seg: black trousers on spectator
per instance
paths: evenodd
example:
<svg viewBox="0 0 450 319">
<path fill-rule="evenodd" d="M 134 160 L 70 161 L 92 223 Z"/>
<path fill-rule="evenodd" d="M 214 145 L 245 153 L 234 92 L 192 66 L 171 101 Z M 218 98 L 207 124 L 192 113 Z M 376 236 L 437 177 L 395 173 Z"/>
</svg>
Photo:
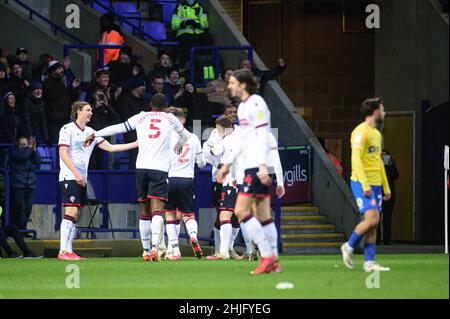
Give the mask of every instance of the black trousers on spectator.
<svg viewBox="0 0 450 319">
<path fill-rule="evenodd" d="M 22 235 L 19 233 L 17 228 L 15 225 L 11 225 L 5 228 L 1 227 L 0 228 L 0 249 L 1 247 L 6 252 L 7 256 L 10 256 L 14 254 L 14 252 L 7 242 L 7 237 L 13 237 L 13 238 L 17 245 L 23 253 L 25 255 L 29 254 L 31 252 L 30 251 L 25 242 Z M 0 250 L 0 257 L 1 255 L 1 249 Z"/>
<path fill-rule="evenodd" d="M 383 227 L 383 243 L 386 244 L 390 244 L 392 235 L 391 228 L 393 211 L 395 204 L 395 199 L 393 198 L 392 197 L 390 201 L 384 202 L 382 207 L 383 211 L 382 223 L 379 224 L 377 231 L 377 242 L 379 243 L 381 239 L 381 227 Z"/>
<path fill-rule="evenodd" d="M 32 205 L 34 193 L 34 189 L 22 188 L 12 188 L 12 208 L 11 210 L 12 224 L 16 225 L 18 229 L 25 229 L 30 217 L 32 209 Z"/>
<path fill-rule="evenodd" d="M 211 45 L 213 41 L 211 36 L 209 32 L 206 31 L 201 34 L 184 34 L 177 37 L 177 40 L 180 44 L 181 50 L 180 65 L 182 66 L 189 60 L 190 56 L 190 50 L 195 46 L 202 46 Z"/>
<path fill-rule="evenodd" d="M 52 144 L 58 144 L 59 136 L 59 132 L 62 126 L 63 126 L 69 122 L 69 120 L 55 120 L 51 119 L 50 121 L 49 119 L 49 132 L 50 140 Z"/>
</svg>

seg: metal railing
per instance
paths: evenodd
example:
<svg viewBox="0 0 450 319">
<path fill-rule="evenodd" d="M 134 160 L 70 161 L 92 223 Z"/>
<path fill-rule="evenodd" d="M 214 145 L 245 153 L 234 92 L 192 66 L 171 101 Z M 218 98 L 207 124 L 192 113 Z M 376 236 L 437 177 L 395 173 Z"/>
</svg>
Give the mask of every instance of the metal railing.
<svg viewBox="0 0 450 319">
<path fill-rule="evenodd" d="M 72 49 L 77 49 L 81 51 L 81 50 L 86 49 L 98 49 L 99 51 L 99 56 L 98 67 L 100 68 L 104 68 L 104 50 L 107 49 L 120 49 L 123 47 L 119 45 L 88 45 L 84 44 L 82 45 L 63 45 L 63 56 L 64 58 L 68 56 L 69 56 L 69 51 Z"/>
<path fill-rule="evenodd" d="M 69 32 L 49 19 L 45 17 L 32 8 L 21 1 L 20 0 L 4 0 L 4 4 L 8 4 L 9 1 L 13 1 L 14 2 L 21 7 L 28 11 L 28 16 L 29 20 L 33 20 L 33 17 L 36 16 L 49 25 L 54 35 L 57 36 L 58 32 L 59 32 L 63 34 L 76 43 L 80 44 L 84 44 L 86 43 L 79 38 Z"/>
<path fill-rule="evenodd" d="M 190 52 L 190 71 L 189 75 L 190 81 L 194 83 L 198 87 L 206 86 L 202 83 L 195 83 L 195 52 L 201 50 L 209 50 L 214 51 L 215 55 L 215 61 L 214 70 L 216 75 L 221 73 L 220 56 L 220 51 L 248 51 L 248 57 L 253 65 L 253 48 L 250 46 L 193 46 Z"/>
</svg>

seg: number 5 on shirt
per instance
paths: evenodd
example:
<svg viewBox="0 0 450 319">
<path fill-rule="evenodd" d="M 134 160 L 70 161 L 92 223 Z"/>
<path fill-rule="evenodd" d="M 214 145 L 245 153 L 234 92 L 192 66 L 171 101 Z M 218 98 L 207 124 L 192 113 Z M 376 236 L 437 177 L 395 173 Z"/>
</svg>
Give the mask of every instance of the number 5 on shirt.
<svg viewBox="0 0 450 319">
<path fill-rule="evenodd" d="M 154 134 L 150 134 L 148 138 L 155 139 L 159 137 L 161 133 L 160 132 L 160 128 L 157 126 L 153 124 L 156 123 L 160 123 L 161 121 L 161 119 L 151 119 L 150 130 L 153 130 L 157 132 Z"/>
</svg>

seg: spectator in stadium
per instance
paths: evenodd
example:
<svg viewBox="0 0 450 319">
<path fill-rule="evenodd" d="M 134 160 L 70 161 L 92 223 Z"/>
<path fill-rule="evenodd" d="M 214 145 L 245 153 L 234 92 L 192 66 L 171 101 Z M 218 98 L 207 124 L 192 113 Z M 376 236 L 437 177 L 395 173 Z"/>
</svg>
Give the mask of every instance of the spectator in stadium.
<svg viewBox="0 0 450 319">
<path fill-rule="evenodd" d="M 183 109 L 187 114 L 187 119 L 186 123 L 190 128 L 193 120 L 201 120 L 203 125 L 212 122 L 212 115 L 211 104 L 209 103 L 205 94 L 198 91 L 194 84 L 189 81 L 183 84 L 183 90 L 175 95 L 175 99 L 172 104 Z"/>
<path fill-rule="evenodd" d="M 109 66 L 110 78 L 111 83 L 118 87 L 115 96 L 118 97 L 122 92 L 127 93 L 129 89 L 128 84 L 129 79 L 135 76 L 144 77 L 145 73 L 143 66 L 135 61 L 132 48 L 129 46 L 124 46 L 120 51 L 119 60 L 111 62 Z"/>
<path fill-rule="evenodd" d="M 269 81 L 274 79 L 283 73 L 286 68 L 286 65 L 283 58 L 279 58 L 277 62 L 277 66 L 274 67 L 269 70 L 264 71 L 259 69 L 254 66 L 248 58 L 242 58 L 239 64 L 239 69 L 247 69 L 251 70 L 254 76 L 256 76 L 257 80 L 259 84 L 259 92 L 263 92 L 265 84 Z"/>
<path fill-rule="evenodd" d="M 16 106 L 16 100 L 14 95 L 12 92 L 8 92 L 4 97 L 4 100 L 6 108 L 4 113 L 0 119 L 0 144 L 15 144 L 17 140 L 17 137 L 25 134 L 25 132 L 21 119 L 18 114 Z M 7 149 L 3 148 L 0 148 L 0 167 L 6 167 L 9 153 Z"/>
<path fill-rule="evenodd" d="M 6 67 L 6 72 L 8 76 L 10 72 L 9 68 L 9 64 L 10 62 L 8 58 L 10 54 L 10 50 L 6 48 L 0 48 L 0 65 L 5 65 Z"/>
<path fill-rule="evenodd" d="M 4 64 L 0 64 L 0 97 L 3 97 L 6 93 L 10 91 L 10 85 L 8 76 L 7 71 L 7 66 Z M 1 112 L 0 115 L 1 117 Z"/>
<path fill-rule="evenodd" d="M 150 87 L 150 91 L 148 90 L 147 89 L 146 97 L 150 102 L 152 98 L 155 94 L 161 93 L 162 95 L 164 90 L 165 79 L 163 76 L 157 75 L 155 76 L 154 76 Z"/>
<path fill-rule="evenodd" d="M 94 95 L 100 93 L 105 95 L 110 105 L 116 100 L 115 92 L 118 87 L 111 83 L 110 78 L 110 72 L 105 69 L 99 69 L 94 73 L 95 81 L 89 84 L 87 88 L 85 100 L 93 105 L 96 99 Z"/>
<path fill-rule="evenodd" d="M 171 55 L 167 50 L 163 50 L 158 52 L 158 62 L 155 63 L 154 68 L 150 71 L 149 72 L 147 76 L 147 84 L 149 84 L 153 83 L 154 78 L 157 77 L 162 77 L 164 80 L 167 76 L 169 71 L 172 67 L 172 60 Z M 152 87 L 147 87 L 147 92 L 151 91 Z"/>
<path fill-rule="evenodd" d="M 20 64 L 22 68 L 23 76 L 28 79 L 32 79 L 32 65 L 30 61 L 28 61 L 28 53 L 27 49 L 23 47 L 19 47 L 16 51 L 16 55 L 15 58 L 16 62 Z"/>
<path fill-rule="evenodd" d="M 18 111 L 16 107 L 16 100 L 14 95 L 12 92 L 8 92 L 4 97 L 6 107 L 5 112 L 0 120 L 0 143 L 15 144 L 18 136 L 26 134 L 22 122 L 18 114 Z"/>
<path fill-rule="evenodd" d="M 221 77 L 215 80 L 208 83 L 206 88 L 205 88 L 204 92 L 207 96 L 209 102 L 214 103 L 219 103 L 222 107 L 228 105 L 232 104 L 232 99 L 228 89 L 228 84 L 230 76 L 234 74 L 233 69 L 229 68 L 225 68 L 222 72 Z"/>
<path fill-rule="evenodd" d="M 118 111 L 120 115 L 121 120 L 124 122 L 134 115 L 138 114 L 142 111 L 149 111 L 149 103 L 145 97 L 145 87 L 146 89 L 145 80 L 141 77 L 133 77 L 129 82 L 130 92 L 121 97 L 118 103 L 119 107 Z M 135 167 L 138 149 L 133 149 L 129 151 L 129 168 L 134 169 Z M 124 138 L 126 143 L 133 142 L 137 140 L 136 131 L 132 131 L 124 134 Z"/>
<path fill-rule="evenodd" d="M 104 45 L 117 45 L 122 46 L 124 43 L 124 41 L 121 28 L 114 23 L 114 14 L 110 13 L 106 13 L 101 16 L 100 21 L 100 38 L 97 44 Z M 104 49 L 103 61 L 105 66 L 112 62 L 112 61 L 116 61 L 119 57 L 120 51 L 119 49 Z M 98 55 L 99 58 L 99 52 Z"/>
<path fill-rule="evenodd" d="M 180 71 L 176 68 L 175 67 L 170 69 L 167 77 L 166 78 L 164 86 L 163 93 L 166 97 L 168 105 L 171 105 L 175 99 L 179 97 L 183 92 L 183 88 L 182 83 L 180 79 Z"/>
<path fill-rule="evenodd" d="M 37 62 L 33 65 L 32 72 L 32 80 L 34 81 L 43 82 L 47 79 L 48 75 L 48 64 L 55 58 L 50 55 L 51 54 L 45 53 L 40 56 L 39 57 Z"/>
<path fill-rule="evenodd" d="M 9 83 L 9 87 L 10 91 L 14 94 L 19 105 L 21 105 L 28 92 L 28 88 L 30 84 L 30 79 L 25 77 L 23 72 L 22 65 L 17 61 L 15 61 L 10 64 L 11 71 Z"/>
<path fill-rule="evenodd" d="M 204 45 L 211 45 L 213 41 L 209 31 L 209 24 L 207 15 L 203 7 L 199 4 L 197 0 L 182 0 L 175 9 L 172 17 L 171 24 L 172 30 L 176 32 L 176 39 L 180 44 L 182 52 L 179 65 L 183 67 L 189 59 L 190 51 L 193 46 Z"/>
<path fill-rule="evenodd" d="M 25 100 L 24 100 L 22 117 L 24 124 L 26 135 L 29 136 L 36 137 L 39 144 L 43 143 L 50 144 L 50 140 L 47 120 L 46 116 L 47 110 L 43 97 L 43 85 L 39 82 L 36 81 L 31 83 L 30 88 L 30 92 Z"/>
<path fill-rule="evenodd" d="M 76 79 L 70 84 L 68 78 L 65 74 L 65 70 L 63 65 L 59 61 L 53 60 L 48 65 L 49 77 L 43 82 L 44 95 L 44 99 L 48 112 L 49 130 L 50 140 L 52 144 L 58 144 L 59 131 L 62 126 L 66 124 L 70 117 L 71 107 L 71 103 L 75 101 L 79 98 L 79 90 L 80 80 Z"/>
<path fill-rule="evenodd" d="M 31 137 L 29 141 L 26 137 L 22 136 L 18 138 L 17 146 L 10 150 L 9 165 L 11 177 L 12 197 L 12 221 L 19 229 L 26 229 L 27 224 L 31 215 L 33 198 L 36 185 L 36 172 L 42 160 L 37 150 L 36 140 Z"/>
<path fill-rule="evenodd" d="M 319 142 L 324 149 L 327 155 L 341 176 L 343 175 L 343 170 L 342 166 L 337 158 L 332 154 L 331 154 L 329 150 L 326 146 L 326 142 L 324 138 L 320 137 L 318 137 Z"/>
<path fill-rule="evenodd" d="M 109 83 L 109 72 L 105 70 L 101 70 L 96 73 L 96 81 L 90 88 L 85 99 L 92 106 L 92 115 L 89 126 L 95 130 L 99 130 L 110 125 L 115 124 L 120 122 L 120 118 L 118 114 L 111 105 L 115 96 L 111 92 L 111 87 Z M 90 161 L 89 166 L 90 169 L 103 169 L 103 163 L 104 153 L 98 148 L 94 148 Z M 110 142 L 109 138 L 106 139 Z"/>
<path fill-rule="evenodd" d="M 399 178 L 399 173 L 395 163 L 394 158 L 390 154 L 388 150 L 384 149 L 382 151 L 382 156 L 387 177 L 391 191 L 391 197 L 390 201 L 383 201 L 382 206 L 382 213 L 383 241 L 384 245 L 391 245 L 392 230 L 391 232 L 392 217 L 396 199 L 395 181 Z M 378 244 L 380 244 L 381 234 L 381 225 L 379 225 L 377 233 L 377 238 Z"/>
</svg>

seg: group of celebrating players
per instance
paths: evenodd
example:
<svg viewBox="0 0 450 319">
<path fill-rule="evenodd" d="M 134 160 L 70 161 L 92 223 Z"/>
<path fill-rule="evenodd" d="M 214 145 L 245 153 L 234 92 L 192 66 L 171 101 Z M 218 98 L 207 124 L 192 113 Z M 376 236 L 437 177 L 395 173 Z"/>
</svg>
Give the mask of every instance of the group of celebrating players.
<svg viewBox="0 0 450 319">
<path fill-rule="evenodd" d="M 151 111 L 138 113 L 123 123 L 110 126 L 96 132 L 87 126 L 92 115 L 91 106 L 85 102 L 75 102 L 72 108 L 73 121 L 61 128 L 59 141 L 61 170 L 59 177 L 64 209 L 64 214 L 60 230 L 61 239 L 58 260 L 81 260 L 82 258 L 73 252 L 72 244 L 76 234 L 76 221 L 81 207 L 86 204 L 86 192 L 87 170 L 90 156 L 95 145 L 108 152 L 119 152 L 139 147 L 136 163 L 136 179 L 140 216 L 139 226 L 144 261 L 157 261 L 164 257 L 170 260 L 179 260 L 181 256 L 179 245 L 180 219 L 183 219 L 195 256 L 201 259 L 203 252 L 197 239 L 198 225 L 194 215 L 195 204 L 194 185 L 194 166 L 204 167 L 209 162 L 213 167 L 213 177 L 220 228 L 216 233 L 216 253 L 207 259 L 222 259 L 239 258 L 233 249 L 234 241 L 240 228 L 247 245 L 247 253 L 251 259 L 253 247 L 257 247 L 260 257 L 259 265 L 251 273 L 255 275 L 266 273 L 282 272 L 278 258 L 278 233 L 271 216 L 270 199 L 270 187 L 275 177 L 277 182 L 276 192 L 279 197 L 284 196 L 283 174 L 276 141 L 271 131 L 270 111 L 263 98 L 257 94 L 257 83 L 251 71 L 245 69 L 236 71 L 229 81 L 229 88 L 232 95 L 243 100 L 238 109 L 239 124 L 223 114 L 216 121 L 216 127 L 202 148 L 198 137 L 184 129 L 186 119 L 182 109 L 171 107 L 167 108 L 164 95 L 157 94 L 152 98 Z M 137 142 L 112 146 L 104 137 L 133 131 L 137 131 Z M 163 232 L 167 232 L 168 244 L 166 248 Z"/>
<path fill-rule="evenodd" d="M 183 219 L 195 256 L 201 259 L 203 252 L 197 239 L 198 225 L 194 217 L 195 204 L 194 187 L 194 166 L 204 167 L 208 161 L 213 167 L 213 184 L 218 216 L 215 226 L 215 240 L 216 252 L 207 259 L 239 259 L 233 248 L 236 237 L 240 228 L 247 246 L 246 256 L 252 259 L 252 247 L 257 247 L 261 260 L 252 275 L 282 272 L 278 258 L 278 234 L 271 215 L 270 200 L 270 187 L 276 178 L 276 196 L 284 196 L 283 174 L 276 140 L 271 131 L 271 114 L 262 96 L 257 95 L 257 82 L 249 69 L 238 70 L 230 78 L 228 87 L 232 95 L 241 99 L 237 112 L 237 117 L 223 115 L 216 120 L 216 127 L 202 148 L 198 138 L 183 127 L 186 119 L 182 109 L 171 107 L 166 109 L 166 101 L 164 95 L 156 93 L 151 102 L 152 111 L 136 114 L 123 123 L 107 127 L 97 132 L 86 126 L 92 115 L 91 106 L 85 102 L 75 102 L 72 109 L 73 122 L 61 127 L 59 140 L 61 169 L 59 177 L 64 209 L 64 217 L 61 223 L 60 233 L 61 237 L 58 260 L 78 260 L 83 259 L 73 252 L 72 244 L 76 234 L 76 222 L 80 209 L 86 202 L 87 170 L 90 156 L 95 145 L 108 152 L 119 152 L 139 147 L 136 163 L 136 178 L 140 217 L 139 227 L 144 261 L 157 261 L 164 257 L 170 260 L 179 260 L 181 256 L 179 245 L 180 219 Z M 379 97 L 363 101 L 361 110 L 365 120 L 352 132 L 352 168 L 351 187 L 359 210 L 363 218 L 341 249 L 345 266 L 350 269 L 354 268 L 352 256 L 356 246 L 364 238 L 365 271 L 390 271 L 389 267 L 382 266 L 374 261 L 376 253 L 376 231 L 380 218 L 382 201 L 390 201 L 391 193 L 381 157 L 381 133 L 376 129 L 383 122 L 385 114 L 383 102 Z M 137 142 L 112 146 L 104 137 L 132 131 L 137 130 Z M 169 240 L 166 248 L 164 237 L 165 231 Z"/>
</svg>

